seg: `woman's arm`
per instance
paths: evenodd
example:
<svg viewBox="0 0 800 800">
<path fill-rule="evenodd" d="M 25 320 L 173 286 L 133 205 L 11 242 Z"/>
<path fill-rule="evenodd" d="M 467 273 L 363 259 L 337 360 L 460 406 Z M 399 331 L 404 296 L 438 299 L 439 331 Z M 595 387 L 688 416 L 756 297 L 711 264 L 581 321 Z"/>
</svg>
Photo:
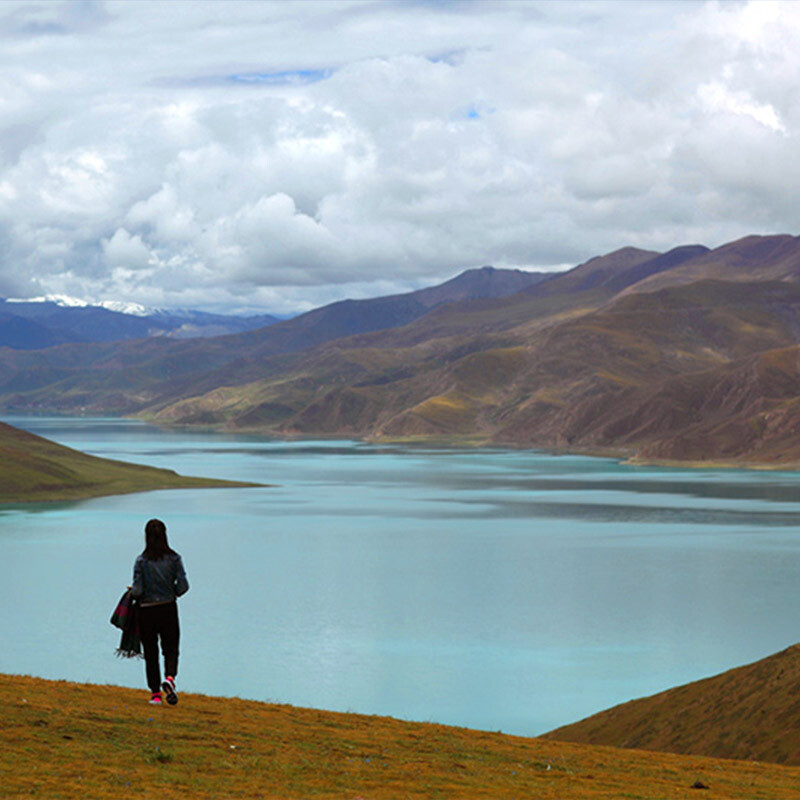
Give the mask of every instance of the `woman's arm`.
<svg viewBox="0 0 800 800">
<path fill-rule="evenodd" d="M 143 592 L 143 572 L 141 558 L 137 558 L 134 564 L 133 573 L 133 581 L 131 589 L 131 593 L 134 598 L 138 598 L 142 596 Z"/>
<path fill-rule="evenodd" d="M 186 593 L 189 589 L 189 585 L 182 560 L 179 555 L 176 560 L 175 594 L 179 597 Z"/>
</svg>

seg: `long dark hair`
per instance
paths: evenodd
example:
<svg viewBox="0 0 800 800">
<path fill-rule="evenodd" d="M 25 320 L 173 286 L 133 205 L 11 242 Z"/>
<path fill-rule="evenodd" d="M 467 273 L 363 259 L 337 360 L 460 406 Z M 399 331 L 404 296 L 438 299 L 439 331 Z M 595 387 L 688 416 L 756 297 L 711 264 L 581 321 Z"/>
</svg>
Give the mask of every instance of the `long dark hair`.
<svg viewBox="0 0 800 800">
<path fill-rule="evenodd" d="M 146 523 L 145 530 L 145 537 L 146 545 L 142 555 L 145 559 L 152 560 L 158 560 L 167 556 L 176 554 L 168 545 L 165 523 L 158 519 L 151 519 Z"/>
</svg>

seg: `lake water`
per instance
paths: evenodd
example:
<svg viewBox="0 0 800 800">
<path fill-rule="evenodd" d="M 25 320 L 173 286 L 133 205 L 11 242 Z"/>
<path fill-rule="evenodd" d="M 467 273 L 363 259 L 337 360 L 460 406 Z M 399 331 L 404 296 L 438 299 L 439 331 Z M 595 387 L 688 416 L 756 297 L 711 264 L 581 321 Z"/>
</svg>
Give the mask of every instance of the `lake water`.
<svg viewBox="0 0 800 800">
<path fill-rule="evenodd" d="M 115 660 L 118 633 L 107 621 L 143 545 L 143 524 L 153 515 L 166 520 L 172 546 L 183 555 L 192 589 L 180 602 L 182 641 L 179 687 L 189 690 L 533 735 L 623 702 L 763 657 L 800 640 L 800 475 L 792 473 L 631 467 L 603 459 L 499 449 L 472 450 L 372 445 L 349 441 L 278 441 L 210 433 L 164 431 L 134 420 L 7 418 L 7 422 L 93 454 L 169 468 L 189 474 L 278 484 L 273 488 L 163 491 L 61 504 L 0 507 L 0 671 L 144 687 L 143 662 Z"/>
</svg>

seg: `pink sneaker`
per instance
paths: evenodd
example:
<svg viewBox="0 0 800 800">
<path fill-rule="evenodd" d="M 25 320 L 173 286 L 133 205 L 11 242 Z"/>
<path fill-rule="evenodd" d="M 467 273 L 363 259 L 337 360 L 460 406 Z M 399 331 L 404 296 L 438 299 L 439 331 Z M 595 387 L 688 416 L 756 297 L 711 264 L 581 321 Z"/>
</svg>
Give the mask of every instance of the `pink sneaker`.
<svg viewBox="0 0 800 800">
<path fill-rule="evenodd" d="M 153 692 L 149 703 L 155 705 L 162 705 L 162 700 L 160 692 Z"/>
<path fill-rule="evenodd" d="M 175 687 L 174 678 L 168 675 L 162 684 L 162 688 L 165 693 L 167 703 L 171 705 L 177 704 L 178 700 L 178 696 Z"/>
</svg>

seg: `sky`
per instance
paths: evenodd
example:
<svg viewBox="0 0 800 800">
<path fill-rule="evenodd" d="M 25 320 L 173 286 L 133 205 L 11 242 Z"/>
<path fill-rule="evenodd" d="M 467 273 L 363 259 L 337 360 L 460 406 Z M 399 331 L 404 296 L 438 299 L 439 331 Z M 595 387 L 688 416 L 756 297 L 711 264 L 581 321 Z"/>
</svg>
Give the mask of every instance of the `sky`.
<svg viewBox="0 0 800 800">
<path fill-rule="evenodd" d="M 6 0 L 0 9 L 0 296 L 23 298 L 59 293 L 89 301 L 128 301 L 148 306 L 295 313 L 333 300 L 408 291 L 481 265 L 553 270 L 629 245 L 662 251 L 689 242 L 716 246 L 752 233 L 800 233 L 798 191 L 800 184 L 800 2 L 613 2 L 316 0 L 265 2 L 46 2 Z"/>
</svg>

